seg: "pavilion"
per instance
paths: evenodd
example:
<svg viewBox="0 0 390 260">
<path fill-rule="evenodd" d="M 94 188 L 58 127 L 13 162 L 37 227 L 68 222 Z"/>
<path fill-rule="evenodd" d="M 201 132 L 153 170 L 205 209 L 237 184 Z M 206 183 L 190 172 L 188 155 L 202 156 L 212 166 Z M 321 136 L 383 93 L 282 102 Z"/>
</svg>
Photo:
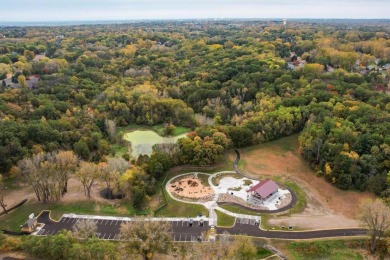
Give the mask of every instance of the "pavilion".
<svg viewBox="0 0 390 260">
<path fill-rule="evenodd" d="M 273 195 L 278 192 L 279 187 L 278 186 L 273 180 L 267 179 L 261 181 L 257 184 L 253 186 L 247 191 L 250 195 L 256 199 L 263 201 L 267 199 Z"/>
</svg>

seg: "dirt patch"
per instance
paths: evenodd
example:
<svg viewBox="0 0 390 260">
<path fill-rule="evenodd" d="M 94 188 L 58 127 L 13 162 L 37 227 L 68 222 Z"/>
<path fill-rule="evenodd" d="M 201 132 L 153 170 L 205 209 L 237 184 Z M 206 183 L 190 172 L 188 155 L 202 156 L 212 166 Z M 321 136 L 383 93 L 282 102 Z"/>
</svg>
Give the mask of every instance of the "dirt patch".
<svg viewBox="0 0 390 260">
<path fill-rule="evenodd" d="M 358 222 L 355 219 L 359 205 L 363 199 L 376 197 L 373 194 L 366 192 L 343 191 L 333 186 L 322 177 L 317 177 L 300 155 L 298 151 L 298 145 L 297 134 L 277 141 L 262 145 L 241 150 L 241 159 L 245 161 L 240 168 L 249 175 L 257 177 L 262 176 L 278 176 L 284 179 L 294 180 L 307 194 L 307 206 L 302 213 L 280 218 L 272 221 L 276 223 L 289 220 L 293 221 L 296 225 L 309 228 L 315 227 L 339 227 L 358 226 Z M 230 155 L 232 161 L 235 159 L 234 155 Z M 310 217 L 314 220 L 309 221 Z"/>
<path fill-rule="evenodd" d="M 289 217 L 273 218 L 268 221 L 268 225 L 273 226 L 279 227 L 283 226 L 288 227 L 286 226 L 291 226 L 296 230 L 301 228 L 304 229 L 313 229 L 313 230 L 317 229 L 338 228 L 350 228 L 357 227 L 360 225 L 359 221 L 351 219 L 341 215 L 332 214 L 326 215 L 311 215 L 313 214 L 308 215 L 296 214 Z"/>
<path fill-rule="evenodd" d="M 99 192 L 106 187 L 103 182 L 96 182 L 93 186 L 91 190 L 91 199 L 87 198 L 84 193 L 84 190 L 82 185 L 77 179 L 71 178 L 68 183 L 68 192 L 61 198 L 60 202 L 71 202 L 92 200 L 98 202 L 103 202 L 111 204 L 115 204 L 118 200 L 110 200 L 102 198 Z M 10 207 L 18 203 L 25 198 L 29 200 L 28 203 L 38 202 L 36 196 L 32 188 L 24 184 L 19 184 L 20 188 L 8 191 L 5 196 L 5 201 L 9 208 Z"/>
<path fill-rule="evenodd" d="M 111 200 L 103 198 L 101 195 L 101 191 L 105 189 L 106 185 L 102 182 L 95 182 L 91 190 L 91 199 L 90 199 L 85 196 L 83 187 L 81 183 L 77 180 L 73 178 L 71 178 L 68 183 L 68 191 L 63 197 L 60 201 L 69 202 L 82 201 L 89 200 L 93 199 L 92 200 L 100 202 L 111 202 L 115 203 L 115 200 Z"/>
<path fill-rule="evenodd" d="M 179 196 L 182 197 L 194 199 L 201 198 L 214 194 L 214 193 L 211 187 L 207 187 L 203 185 L 200 179 L 192 177 L 186 177 L 169 184 L 168 188 L 171 193 Z"/>
</svg>

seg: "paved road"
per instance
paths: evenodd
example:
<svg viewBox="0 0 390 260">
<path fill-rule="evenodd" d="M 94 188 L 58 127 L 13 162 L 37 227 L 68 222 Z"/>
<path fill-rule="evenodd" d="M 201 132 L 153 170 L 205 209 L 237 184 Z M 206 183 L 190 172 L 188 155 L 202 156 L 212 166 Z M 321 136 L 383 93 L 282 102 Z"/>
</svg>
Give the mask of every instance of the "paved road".
<svg viewBox="0 0 390 260">
<path fill-rule="evenodd" d="M 301 239 L 306 239 L 328 237 L 353 236 L 362 236 L 367 235 L 367 231 L 364 229 L 335 229 L 329 230 L 307 231 L 298 232 L 294 231 L 267 231 L 259 229 L 259 227 L 253 219 L 237 218 L 236 224 L 231 228 L 215 228 L 216 233 L 219 234 L 226 232 L 233 235 L 239 235 L 239 234 L 265 238 Z M 202 232 L 211 229 L 206 220 L 203 226 L 199 225 L 199 221 L 196 219 L 190 227 L 188 219 L 183 219 L 181 220 L 168 220 L 172 225 L 172 239 L 175 241 L 195 241 Z M 73 225 L 81 218 L 75 217 L 69 217 L 69 215 L 65 215 L 57 222 L 50 219 L 50 211 L 43 211 L 38 218 L 38 222 L 44 224 L 43 228 L 35 235 L 41 235 L 41 236 L 57 234 L 61 229 L 71 230 Z M 97 231 L 99 239 L 110 240 L 120 240 L 119 230 L 121 224 L 132 220 L 115 220 L 115 218 L 99 217 L 92 217 L 97 224 Z"/>
<path fill-rule="evenodd" d="M 363 236 L 367 235 L 367 229 L 333 229 L 327 230 L 305 231 L 272 231 L 262 230 L 255 226 L 251 225 L 251 223 L 247 224 L 243 224 L 239 218 L 236 222 L 235 226 L 229 229 L 223 228 L 216 228 L 218 234 L 223 233 L 225 231 L 229 232 L 229 234 L 236 235 L 243 234 L 256 237 L 267 238 L 292 239 L 308 239 L 330 237 L 353 236 Z"/>
</svg>

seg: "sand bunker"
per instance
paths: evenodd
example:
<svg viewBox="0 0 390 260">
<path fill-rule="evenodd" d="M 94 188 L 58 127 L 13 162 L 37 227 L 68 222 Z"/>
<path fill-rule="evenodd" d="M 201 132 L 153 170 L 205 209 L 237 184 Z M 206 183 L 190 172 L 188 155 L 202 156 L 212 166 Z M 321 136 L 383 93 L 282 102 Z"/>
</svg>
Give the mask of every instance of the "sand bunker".
<svg viewBox="0 0 390 260">
<path fill-rule="evenodd" d="M 213 189 L 211 187 L 207 187 L 202 184 L 200 179 L 192 177 L 187 177 L 174 182 L 170 184 L 168 188 L 171 193 L 182 197 L 199 199 L 210 195 L 213 195 L 214 193 Z"/>
</svg>

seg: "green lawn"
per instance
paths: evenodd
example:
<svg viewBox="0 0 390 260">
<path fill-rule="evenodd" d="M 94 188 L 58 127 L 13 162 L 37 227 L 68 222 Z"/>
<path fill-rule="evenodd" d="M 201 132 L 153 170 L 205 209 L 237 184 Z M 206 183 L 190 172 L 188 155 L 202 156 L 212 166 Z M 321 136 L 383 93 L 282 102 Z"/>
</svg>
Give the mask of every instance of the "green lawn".
<svg viewBox="0 0 390 260">
<path fill-rule="evenodd" d="M 236 218 L 232 216 L 226 214 L 218 210 L 215 210 L 215 211 L 217 215 L 217 226 L 222 227 L 232 227 L 234 225 Z"/>
<path fill-rule="evenodd" d="M 202 205 L 196 204 L 184 203 L 177 201 L 173 199 L 164 191 L 167 197 L 167 206 L 163 207 L 155 212 L 154 216 L 159 217 L 194 217 L 200 214 L 205 215 L 203 216 L 208 216 L 208 212 L 206 208 Z"/>
<path fill-rule="evenodd" d="M 75 203 L 57 203 L 41 204 L 43 203 L 26 204 L 6 215 L 0 217 L 0 229 L 4 229 L 18 231 L 20 226 L 26 221 L 31 213 L 37 215 L 43 210 L 51 210 L 51 217 L 57 221 L 62 215 L 66 213 L 107 215 L 114 216 L 124 216 L 145 215 L 150 214 L 150 210 L 138 210 L 134 209 L 130 202 L 124 202 L 118 207 L 109 204 L 97 203 L 93 201 L 82 201 Z"/>
<path fill-rule="evenodd" d="M 113 144 L 112 146 L 112 150 L 113 154 L 117 157 L 123 157 L 121 156 L 129 151 L 129 149 L 128 145 L 124 146 L 117 144 Z"/>
<path fill-rule="evenodd" d="M 296 194 L 297 198 L 297 202 L 295 206 L 280 216 L 285 215 L 287 214 L 290 215 L 290 214 L 299 213 L 303 211 L 306 205 L 307 201 L 306 195 L 305 193 L 299 185 L 293 181 L 285 179 L 280 178 L 280 176 L 272 178 L 276 181 L 288 187 L 289 188 Z"/>
<path fill-rule="evenodd" d="M 268 257 L 272 255 L 274 255 L 274 253 L 273 252 L 268 250 L 268 249 L 261 247 L 257 249 L 257 251 L 256 255 L 258 258 L 259 259 L 263 259 Z"/>
<path fill-rule="evenodd" d="M 294 182 L 292 181 L 280 181 L 280 182 L 288 187 L 296 194 L 297 198 L 297 202 L 295 206 L 293 208 L 286 212 L 288 214 L 299 213 L 303 211 L 306 205 L 307 201 L 305 192 L 303 191 L 301 187 Z"/>
<path fill-rule="evenodd" d="M 333 260 L 350 259 L 354 259 L 358 260 L 363 259 L 362 255 L 355 249 L 360 249 L 365 250 L 366 239 L 353 239 L 341 240 L 335 239 L 337 240 L 325 240 L 305 242 L 293 242 L 289 243 L 287 247 L 290 252 L 295 259 L 328 259 Z"/>
<path fill-rule="evenodd" d="M 245 209 L 235 205 L 231 204 L 227 205 L 220 205 L 220 207 L 227 210 L 235 213 L 251 215 L 260 216 L 261 214 L 255 211 L 253 211 L 249 209 Z"/>
<path fill-rule="evenodd" d="M 267 142 L 257 145 L 241 148 L 240 149 L 241 152 L 248 152 L 256 150 L 260 148 L 265 149 L 263 148 L 273 147 L 275 146 L 280 148 L 287 152 L 296 150 L 294 149 L 299 146 L 298 143 L 298 138 L 299 134 L 294 134 L 289 136 L 280 138 L 279 139 Z"/>
<path fill-rule="evenodd" d="M 208 174 L 198 174 L 197 176 L 200 180 L 203 185 L 208 187 L 209 186 L 210 186 L 208 182 L 208 179 L 210 175 Z"/>
</svg>

